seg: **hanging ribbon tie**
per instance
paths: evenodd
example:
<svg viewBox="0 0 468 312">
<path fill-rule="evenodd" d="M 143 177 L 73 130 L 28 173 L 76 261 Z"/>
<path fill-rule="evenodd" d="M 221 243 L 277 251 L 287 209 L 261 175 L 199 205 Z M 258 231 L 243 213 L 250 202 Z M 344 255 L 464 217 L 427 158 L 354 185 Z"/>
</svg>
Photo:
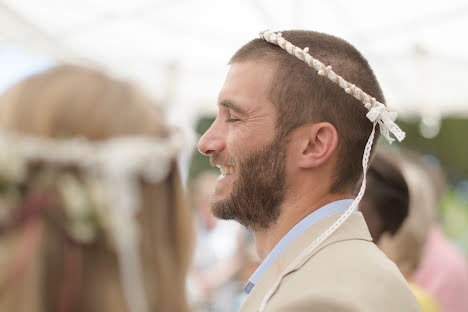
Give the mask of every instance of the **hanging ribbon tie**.
<svg viewBox="0 0 468 312">
<path fill-rule="evenodd" d="M 385 105 L 381 103 L 377 102 L 374 105 L 365 116 L 372 122 L 377 122 L 379 125 L 381 134 L 385 137 L 390 144 L 395 140 L 390 136 L 390 132 L 401 142 L 405 138 L 405 134 L 399 127 L 395 122 L 397 117 L 397 113 L 388 111 Z"/>
</svg>

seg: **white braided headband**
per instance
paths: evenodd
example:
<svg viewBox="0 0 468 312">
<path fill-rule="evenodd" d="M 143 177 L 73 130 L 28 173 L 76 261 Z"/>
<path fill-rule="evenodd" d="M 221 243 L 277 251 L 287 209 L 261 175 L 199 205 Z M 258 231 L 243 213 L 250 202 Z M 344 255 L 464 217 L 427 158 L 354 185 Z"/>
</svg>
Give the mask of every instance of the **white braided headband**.
<svg viewBox="0 0 468 312">
<path fill-rule="evenodd" d="M 260 37 L 266 41 L 277 45 L 292 55 L 303 61 L 316 70 L 320 76 L 328 76 L 328 79 L 337 84 L 347 93 L 353 96 L 362 103 L 370 111 L 365 115 L 373 124 L 373 128 L 365 147 L 362 160 L 363 176 L 363 180 L 357 196 L 350 206 L 329 228 L 318 237 L 298 256 L 289 265 L 262 300 L 258 311 L 263 312 L 267 304 L 279 287 L 285 275 L 300 268 L 306 262 L 311 258 L 316 248 L 329 237 L 332 233 L 338 229 L 357 208 L 364 194 L 366 186 L 366 175 L 373 142 L 374 141 L 376 124 L 379 124 L 381 133 L 387 140 L 390 144 L 395 140 L 389 136 L 391 132 L 400 142 L 405 138 L 405 134 L 398 126 L 395 122 L 397 114 L 389 111 L 385 105 L 369 95 L 355 85 L 345 80 L 333 71 L 331 66 L 327 66 L 318 60 L 314 58 L 308 53 L 309 48 L 300 49 L 282 37 L 281 33 L 275 33 L 267 30 L 260 33 Z"/>
<path fill-rule="evenodd" d="M 266 41 L 277 45 L 292 55 L 303 61 L 316 70 L 319 75 L 328 77 L 328 79 L 337 84 L 349 94 L 354 96 L 358 100 L 362 102 L 369 111 L 366 116 L 372 122 L 378 122 L 382 134 L 390 144 L 395 140 L 390 137 L 390 131 L 400 142 L 405 138 L 405 134 L 398 126 L 395 122 L 397 115 L 395 112 L 390 112 L 385 105 L 366 93 L 355 85 L 347 81 L 333 71 L 331 66 L 327 66 L 312 56 L 308 53 L 309 49 L 308 47 L 301 49 L 283 38 L 281 33 L 275 33 L 267 30 L 260 33 L 260 37 Z"/>
<path fill-rule="evenodd" d="M 139 249 L 139 228 L 136 217 L 140 206 L 139 183 L 141 178 L 150 183 L 157 183 L 165 179 L 170 171 L 171 163 L 183 147 L 189 145 L 192 140 L 188 138 L 179 131 L 171 131 L 170 137 L 154 139 L 142 136 L 123 136 L 97 142 L 92 142 L 82 138 L 59 140 L 0 131 L 0 170 L 12 164 L 11 160 L 20 160 L 25 162 L 38 161 L 54 165 L 72 166 L 80 169 L 90 176 L 99 178 L 103 183 L 104 190 L 106 194 L 106 204 L 101 213 L 109 218 L 108 222 L 110 235 L 115 245 L 118 256 L 121 276 L 129 312 L 147 312 L 148 310 L 143 281 Z"/>
</svg>

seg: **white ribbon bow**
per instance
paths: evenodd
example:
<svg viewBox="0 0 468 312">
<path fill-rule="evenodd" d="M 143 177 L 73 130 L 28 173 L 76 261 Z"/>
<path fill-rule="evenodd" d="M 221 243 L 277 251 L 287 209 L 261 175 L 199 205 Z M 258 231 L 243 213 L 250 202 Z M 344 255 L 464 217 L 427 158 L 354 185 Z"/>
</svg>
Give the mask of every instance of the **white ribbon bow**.
<svg viewBox="0 0 468 312">
<path fill-rule="evenodd" d="M 398 126 L 395 122 L 397 117 L 397 113 L 388 111 L 387 107 L 381 103 L 377 102 L 369 111 L 365 116 L 372 122 L 378 122 L 380 129 L 381 134 L 385 137 L 390 144 L 395 140 L 389 136 L 391 132 L 398 140 L 400 142 L 405 138 L 405 134 Z"/>
</svg>

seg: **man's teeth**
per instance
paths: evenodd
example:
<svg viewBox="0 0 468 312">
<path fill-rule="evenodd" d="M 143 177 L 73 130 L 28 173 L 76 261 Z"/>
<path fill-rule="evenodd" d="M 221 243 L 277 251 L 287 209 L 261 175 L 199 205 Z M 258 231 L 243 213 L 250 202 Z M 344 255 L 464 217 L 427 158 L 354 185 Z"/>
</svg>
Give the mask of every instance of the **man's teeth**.
<svg viewBox="0 0 468 312">
<path fill-rule="evenodd" d="M 225 176 L 229 175 L 233 173 L 234 173 L 234 167 L 230 166 L 218 166 L 218 167 L 220 170 L 222 175 Z"/>
</svg>

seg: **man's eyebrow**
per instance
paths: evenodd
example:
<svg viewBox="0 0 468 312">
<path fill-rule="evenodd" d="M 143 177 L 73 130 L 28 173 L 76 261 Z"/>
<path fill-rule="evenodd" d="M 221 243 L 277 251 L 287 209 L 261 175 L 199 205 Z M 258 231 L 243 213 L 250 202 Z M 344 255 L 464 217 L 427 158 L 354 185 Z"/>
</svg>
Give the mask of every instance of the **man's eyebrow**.
<svg viewBox="0 0 468 312">
<path fill-rule="evenodd" d="M 218 104 L 232 110 L 237 113 L 244 116 L 247 114 L 245 110 L 232 102 L 233 101 L 227 100 L 223 100 Z"/>
</svg>

